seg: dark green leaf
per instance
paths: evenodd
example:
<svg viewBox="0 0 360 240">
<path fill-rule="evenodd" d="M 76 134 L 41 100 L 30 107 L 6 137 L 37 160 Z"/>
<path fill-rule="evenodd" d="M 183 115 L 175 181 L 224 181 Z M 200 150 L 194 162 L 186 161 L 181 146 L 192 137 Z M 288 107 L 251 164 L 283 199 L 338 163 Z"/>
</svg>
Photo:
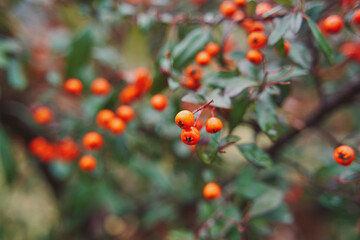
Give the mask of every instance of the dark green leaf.
<svg viewBox="0 0 360 240">
<path fill-rule="evenodd" d="M 21 64 L 17 59 L 13 58 L 14 59 L 11 59 L 8 65 L 7 72 L 7 78 L 10 86 L 15 89 L 18 90 L 24 90 L 27 86 L 27 81 L 25 73 L 23 68 Z"/>
<path fill-rule="evenodd" d="M 240 137 L 233 135 L 229 135 L 221 139 L 220 144 L 222 146 L 226 145 L 230 143 L 239 141 L 240 139 Z"/>
<path fill-rule="evenodd" d="M 243 77 L 238 77 L 233 79 L 227 83 L 225 88 L 224 95 L 225 95 L 231 98 L 235 97 L 242 93 L 245 90 L 250 87 L 258 85 L 257 84 L 257 82 L 253 81 Z"/>
<path fill-rule="evenodd" d="M 268 190 L 262 194 L 259 198 L 255 199 L 255 200 L 249 211 L 249 215 L 252 217 L 258 216 L 268 212 L 278 207 L 282 203 L 283 199 L 283 193 L 282 191 L 275 188 L 268 188 Z"/>
<path fill-rule="evenodd" d="M 210 33 L 208 30 L 201 28 L 194 30 L 187 35 L 179 44 L 177 44 L 173 50 L 172 54 L 173 62 L 173 66 L 176 70 L 177 69 L 181 68 L 190 62 L 193 61 L 197 53 L 203 49 L 205 45 L 209 42 L 210 37 Z"/>
<path fill-rule="evenodd" d="M 81 68 L 87 64 L 90 59 L 92 55 L 93 39 L 93 35 L 91 29 L 92 28 L 86 28 L 86 29 L 80 32 L 75 38 L 71 45 L 70 51 L 67 57 L 67 62 L 66 60 L 67 65 L 66 72 L 68 77 L 78 77 L 79 72 L 80 68 Z"/>
<path fill-rule="evenodd" d="M 321 33 L 316 24 L 313 20 L 309 19 L 307 19 L 308 24 L 315 39 L 319 45 L 321 49 L 325 54 L 329 62 L 332 63 L 333 61 L 333 55 L 332 50 L 329 45 L 327 41 Z"/>
<path fill-rule="evenodd" d="M 281 39 L 285 34 L 288 30 L 290 26 L 291 14 L 288 14 L 280 20 L 277 24 L 275 28 L 271 33 L 269 37 L 268 42 L 269 45 L 273 45 Z"/>
<path fill-rule="evenodd" d="M 199 104 L 206 101 L 204 97 L 198 94 L 190 93 L 188 93 L 188 94 L 182 97 L 181 101 L 190 103 Z"/>
<path fill-rule="evenodd" d="M 233 103 L 230 117 L 230 121 L 229 132 L 232 132 L 234 128 L 238 126 L 241 122 L 246 111 L 249 105 L 249 100 L 246 98 L 240 98 Z"/>
<path fill-rule="evenodd" d="M 16 164 L 13 157 L 13 152 L 12 154 L 11 149 L 9 141 L 11 141 L 8 137 L 1 125 L 0 126 L 0 158 L 4 172 L 7 183 L 12 183 L 16 175 Z"/>
<path fill-rule="evenodd" d="M 251 163 L 258 167 L 261 167 L 268 168 L 272 166 L 272 160 L 268 154 L 258 147 L 253 143 L 249 143 L 245 144 L 239 144 L 237 145 L 239 149 L 247 160 Z"/>
</svg>

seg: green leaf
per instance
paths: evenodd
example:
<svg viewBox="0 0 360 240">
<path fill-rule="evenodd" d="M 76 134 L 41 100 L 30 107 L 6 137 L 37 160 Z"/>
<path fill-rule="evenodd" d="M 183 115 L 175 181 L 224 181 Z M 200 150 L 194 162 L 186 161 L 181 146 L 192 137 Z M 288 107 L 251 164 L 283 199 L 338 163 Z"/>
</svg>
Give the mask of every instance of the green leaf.
<svg viewBox="0 0 360 240">
<path fill-rule="evenodd" d="M 289 58 L 294 62 L 302 67 L 306 69 L 310 69 L 311 67 L 311 56 L 309 50 L 303 45 L 299 43 L 295 43 L 295 42 L 291 44 L 291 50 L 289 53 Z"/>
<path fill-rule="evenodd" d="M 303 17 L 301 12 L 296 12 L 294 13 L 293 13 L 291 18 L 291 22 L 290 27 L 291 25 L 291 31 L 294 33 L 298 33 L 302 25 L 303 19 Z"/>
<path fill-rule="evenodd" d="M 199 104 L 206 101 L 204 97 L 198 94 L 190 93 L 186 94 L 186 95 L 182 97 L 181 101 L 190 103 Z"/>
<path fill-rule="evenodd" d="M 288 6 L 293 6 L 293 2 L 290 0 L 275 0 L 275 2 L 276 2 L 283 5 Z"/>
<path fill-rule="evenodd" d="M 269 17 L 283 9 L 283 6 L 279 5 L 275 7 L 274 7 L 270 10 L 263 14 L 261 17 L 264 19 Z"/>
<path fill-rule="evenodd" d="M 27 81 L 25 73 L 23 68 L 21 64 L 17 59 L 14 58 L 10 60 L 7 70 L 7 78 L 10 86 L 15 89 L 18 90 L 24 90 L 27 86 Z"/>
<path fill-rule="evenodd" d="M 219 108 L 230 109 L 231 107 L 231 101 L 229 97 L 225 95 L 221 94 L 221 93 L 220 89 L 215 89 L 217 90 L 213 90 L 209 96 L 206 96 L 206 101 L 208 102 L 212 100 L 215 101 L 210 105 Z"/>
<path fill-rule="evenodd" d="M 249 87 L 256 86 L 258 83 L 249 79 L 242 77 L 236 77 L 238 78 L 233 78 L 232 80 L 227 82 L 224 92 L 224 96 L 225 95 L 231 98 L 238 96 L 240 94 Z"/>
<path fill-rule="evenodd" d="M 236 60 L 240 60 L 245 59 L 246 55 L 247 54 L 241 51 L 235 51 L 231 53 L 227 56 L 230 58 Z"/>
<path fill-rule="evenodd" d="M 234 183 L 234 190 L 237 195 L 244 197 L 248 199 L 254 199 L 258 197 L 267 190 L 268 186 L 263 183 L 256 180 L 255 177 L 255 172 L 253 167 L 249 166 L 239 174 L 235 182 Z"/>
<path fill-rule="evenodd" d="M 312 33 L 315 39 L 319 45 L 321 49 L 325 54 L 329 62 L 332 63 L 333 61 L 333 55 L 332 50 L 329 45 L 327 41 L 321 33 L 317 26 L 315 22 L 309 18 L 307 20 Z"/>
<path fill-rule="evenodd" d="M 68 77 L 78 77 L 79 71 L 82 67 L 86 65 L 90 59 L 92 55 L 93 39 L 93 35 L 91 29 L 92 28 L 86 28 L 77 35 L 73 41 L 71 45 L 69 53 L 67 57 L 67 62 L 66 73 Z"/>
<path fill-rule="evenodd" d="M 259 198 L 255 199 L 255 200 L 249 211 L 249 216 L 253 217 L 261 215 L 266 213 L 276 208 L 281 204 L 283 199 L 283 195 L 284 195 L 282 191 L 275 188 L 268 188 L 268 190 L 262 194 Z"/>
<path fill-rule="evenodd" d="M 167 79 L 169 88 L 173 91 L 177 90 L 178 89 L 180 85 L 179 82 L 175 81 L 173 78 L 169 78 Z"/>
<path fill-rule="evenodd" d="M 177 69 L 181 68 L 190 62 L 193 61 L 197 53 L 202 50 L 209 41 L 210 37 L 210 32 L 207 30 L 203 28 L 198 28 L 189 33 L 181 42 L 176 45 L 172 53 L 173 62 L 173 66 L 176 70 Z"/>
<path fill-rule="evenodd" d="M 266 168 L 270 168 L 272 165 L 272 160 L 268 154 L 258 147 L 253 143 L 248 143 L 246 144 L 237 144 L 238 148 L 247 160 L 254 165 L 258 167 Z"/>
<path fill-rule="evenodd" d="M 289 209 L 286 205 L 280 205 L 280 206 L 270 212 L 269 211 L 268 217 L 273 221 L 279 222 L 283 223 L 288 224 L 292 223 L 294 219 L 293 218 L 292 214 Z"/>
<path fill-rule="evenodd" d="M 4 130 L 2 126 L 0 126 L 0 158 L 7 183 L 12 183 L 16 175 L 16 164 L 13 157 L 13 153 L 11 152 L 11 148 L 9 142 L 10 140 Z"/>
<path fill-rule="evenodd" d="M 279 127 L 279 123 L 276 114 L 276 110 L 273 102 L 268 93 L 263 93 L 260 97 L 256 103 L 256 107 L 257 121 L 261 128 L 272 140 L 276 140 L 279 136 L 280 132 L 278 128 Z"/>
<path fill-rule="evenodd" d="M 245 98 L 240 98 L 234 102 L 232 106 L 232 110 L 230 116 L 229 128 L 229 132 L 232 132 L 234 128 L 236 128 L 241 122 L 247 109 L 249 106 L 249 99 Z"/>
<path fill-rule="evenodd" d="M 285 34 L 288 30 L 290 26 L 291 14 L 288 14 L 280 20 L 277 24 L 275 28 L 271 33 L 269 37 L 268 42 L 269 45 L 273 45 L 281 39 Z"/>
</svg>

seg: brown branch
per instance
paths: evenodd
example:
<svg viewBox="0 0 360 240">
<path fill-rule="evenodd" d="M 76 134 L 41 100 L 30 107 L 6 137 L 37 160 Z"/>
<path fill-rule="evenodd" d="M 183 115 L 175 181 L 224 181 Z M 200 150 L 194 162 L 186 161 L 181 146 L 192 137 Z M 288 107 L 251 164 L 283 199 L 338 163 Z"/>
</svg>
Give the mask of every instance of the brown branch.
<svg viewBox="0 0 360 240">
<path fill-rule="evenodd" d="M 279 138 L 267 151 L 271 156 L 275 156 L 282 147 L 283 147 L 299 134 L 305 128 L 312 127 L 319 124 L 324 118 L 330 114 L 335 110 L 343 105 L 351 102 L 357 94 L 360 94 L 360 76 L 359 78 L 351 82 L 328 98 L 324 100 L 323 104 L 317 109 L 314 112 L 305 122 L 305 127 L 302 129 L 292 129 L 287 133 Z"/>
</svg>

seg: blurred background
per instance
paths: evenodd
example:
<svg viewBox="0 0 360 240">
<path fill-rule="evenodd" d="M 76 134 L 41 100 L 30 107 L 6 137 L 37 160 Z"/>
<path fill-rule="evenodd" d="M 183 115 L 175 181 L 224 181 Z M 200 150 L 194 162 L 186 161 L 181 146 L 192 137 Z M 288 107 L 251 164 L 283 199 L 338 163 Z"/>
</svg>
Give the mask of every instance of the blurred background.
<svg viewBox="0 0 360 240">
<path fill-rule="evenodd" d="M 218 62 L 204 68 L 206 90 L 198 90 L 209 99 L 219 84 L 214 79 L 226 85 L 227 75 L 215 75 L 225 69 L 224 60 L 230 67 L 225 70 L 252 79 L 251 71 L 262 72 L 261 67 L 250 67 L 244 58 L 247 47 L 247 32 L 241 28 L 230 28 L 233 23 L 218 23 L 220 1 L 210 0 L 129 0 L 125 1 L 113 0 L 76 1 L 58 0 L 0 0 L 0 239 L 10 240 L 81 239 L 155 239 L 185 240 L 198 239 L 344 240 L 359 239 L 359 184 L 340 184 L 335 177 L 350 180 L 357 179 L 360 168 L 358 162 L 345 169 L 333 161 L 333 149 L 339 143 L 348 144 L 358 152 L 360 123 L 359 98 L 355 97 L 328 112 L 325 118 L 282 145 L 277 154 L 270 154 L 274 163 L 272 168 L 260 169 L 248 162 L 235 144 L 225 148 L 225 153 L 213 152 L 209 135 L 202 129 L 203 144 L 195 150 L 181 142 L 180 131 L 174 121 L 175 114 L 182 109 L 194 110 L 201 105 L 188 90 L 167 77 L 158 68 L 166 66 L 166 52 L 172 49 L 195 29 L 211 30 L 211 39 L 222 45 L 223 54 Z M 324 96 L 335 96 L 347 84 L 357 77 L 360 69 L 358 60 L 349 59 L 339 50 L 344 43 L 359 41 L 358 29 L 351 24 L 342 34 L 328 38 L 335 60 L 332 66 L 326 63 L 318 45 L 314 51 L 309 45 L 309 27 L 299 20 L 298 33 L 284 35 L 293 45 L 288 58 L 279 60 L 272 47 L 264 50 L 269 61 L 268 67 L 273 69 L 292 63 L 307 73 L 288 76 L 292 84 L 277 87 L 278 94 L 269 101 L 270 109 L 274 113 L 278 138 L 292 128 L 302 129 L 305 120 L 320 108 Z M 275 141 L 257 122 L 256 106 L 249 103 L 240 122 L 231 123 L 233 109 L 245 102 L 242 97 L 225 99 L 217 94 L 217 113 L 224 122 L 225 127 L 217 136 L 225 142 L 254 143 L 262 149 L 269 149 Z M 119 106 L 118 93 L 132 82 L 138 67 L 146 67 L 151 73 L 153 81 L 151 90 L 131 103 L 135 111 L 135 120 L 127 124 L 125 133 L 118 136 L 98 127 L 95 120 L 97 113 L 102 109 L 114 110 Z M 289 1 L 266 1 L 288 13 L 301 4 L 306 4 L 306 12 L 315 22 L 331 13 L 343 12 L 344 19 L 358 6 L 356 1 Z M 29 151 L 29 141 L 40 135 L 53 144 L 70 137 L 77 144 L 79 152 L 76 159 L 69 161 L 56 157 L 50 161 L 41 160 Z M 97 159 L 97 169 L 91 173 L 80 171 L 77 161 L 79 157 L 89 152 L 81 146 L 83 136 L 90 131 L 100 132 L 104 139 L 104 144 L 100 151 L 90 153 Z M 107 78 L 111 85 L 111 93 L 105 96 L 96 96 L 90 92 L 90 82 L 99 77 Z M 202 195 L 204 184 L 215 181 L 223 188 L 223 198 L 209 202 Z M 40 106 L 48 106 L 54 115 L 51 123 L 42 126 L 33 120 L 33 111 Z M 69 78 L 79 78 L 84 86 L 83 94 L 76 96 L 66 93 L 62 85 Z M 150 106 L 150 97 L 160 92 L 169 98 L 169 106 L 161 113 Z M 250 0 L 245 12 L 251 15 L 260 1 Z M 265 22 L 266 30 L 270 33 L 275 23 Z M 316 75 L 313 68 L 314 58 L 319 58 Z M 214 218 L 214 213 L 222 211 L 224 218 Z M 182 72 L 186 65 L 180 65 L 174 72 Z M 206 111 L 202 115 L 204 122 L 211 112 Z M 240 231 L 240 223 L 244 223 L 245 231 Z M 250 214 L 248 221 L 241 222 Z M 232 138 L 227 138 L 230 129 Z"/>
</svg>

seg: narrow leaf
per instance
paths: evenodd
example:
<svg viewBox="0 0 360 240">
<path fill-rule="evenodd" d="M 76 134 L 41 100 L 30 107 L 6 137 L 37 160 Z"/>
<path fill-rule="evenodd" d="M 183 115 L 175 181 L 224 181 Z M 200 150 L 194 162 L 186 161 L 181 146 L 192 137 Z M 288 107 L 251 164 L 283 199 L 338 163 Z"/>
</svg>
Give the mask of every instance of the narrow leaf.
<svg viewBox="0 0 360 240">
<path fill-rule="evenodd" d="M 202 28 L 199 28 L 194 30 L 187 35 L 180 43 L 176 45 L 172 53 L 173 61 L 173 66 L 176 70 L 184 66 L 195 58 L 196 54 L 203 49 L 205 45 L 209 42 L 210 36 L 210 35 L 209 31 Z"/>
<path fill-rule="evenodd" d="M 325 54 L 329 62 L 332 63 L 333 61 L 333 55 L 332 50 L 329 45 L 327 41 L 321 33 L 317 26 L 315 22 L 309 18 L 307 18 L 307 21 L 311 30 L 312 33 L 315 39 L 318 43 L 321 49 Z"/>
<path fill-rule="evenodd" d="M 0 158 L 4 172 L 7 183 L 11 183 L 14 179 L 16 174 L 16 166 L 15 162 L 13 158 L 13 153 L 11 152 L 11 148 L 9 143 L 9 139 L 1 125 L 0 127 Z"/>
<path fill-rule="evenodd" d="M 290 26 L 291 14 L 288 14 L 280 20 L 277 24 L 275 28 L 271 33 L 268 41 L 269 45 L 273 45 L 281 39 L 285 34 L 288 30 Z"/>
</svg>

